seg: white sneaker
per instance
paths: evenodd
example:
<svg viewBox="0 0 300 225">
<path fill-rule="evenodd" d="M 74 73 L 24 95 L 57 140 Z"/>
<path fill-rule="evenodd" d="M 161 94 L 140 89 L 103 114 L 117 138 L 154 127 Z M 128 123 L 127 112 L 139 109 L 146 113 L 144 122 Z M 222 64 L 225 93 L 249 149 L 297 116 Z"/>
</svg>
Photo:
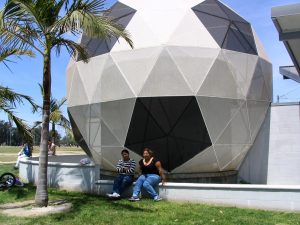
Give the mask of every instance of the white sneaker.
<svg viewBox="0 0 300 225">
<path fill-rule="evenodd" d="M 114 192 L 111 197 L 118 198 L 120 197 L 120 194 L 119 194 L 115 192 Z"/>
<path fill-rule="evenodd" d="M 163 199 L 159 196 L 157 196 L 154 198 L 154 202 L 155 200 L 157 202 L 162 200 Z"/>
<path fill-rule="evenodd" d="M 120 198 L 120 195 L 117 193 L 115 192 L 111 194 L 105 194 L 110 198 Z"/>
</svg>

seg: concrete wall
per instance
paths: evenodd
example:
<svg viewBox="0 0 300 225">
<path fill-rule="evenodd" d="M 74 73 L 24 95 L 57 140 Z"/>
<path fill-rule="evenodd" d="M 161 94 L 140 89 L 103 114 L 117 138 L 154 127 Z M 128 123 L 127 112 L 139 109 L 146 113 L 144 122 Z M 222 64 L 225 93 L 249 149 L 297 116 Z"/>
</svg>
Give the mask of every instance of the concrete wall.
<svg viewBox="0 0 300 225">
<path fill-rule="evenodd" d="M 255 141 L 253 146 L 247 155 L 239 170 L 239 178 L 253 184 L 289 185 L 300 185 L 300 107 L 299 103 L 287 103 L 283 104 L 272 104 L 269 118 L 268 115 Z"/>
<path fill-rule="evenodd" d="M 186 201 L 200 203 L 205 203 L 221 205 L 225 205 L 246 208 L 252 208 L 268 210 L 300 211 L 300 186 L 291 186 L 293 187 L 285 186 L 259 185 L 239 185 L 235 184 L 231 185 L 225 184 L 226 185 L 218 184 L 201 184 L 167 183 L 166 185 L 160 188 L 160 196 L 165 199 L 175 201 Z"/>
<path fill-rule="evenodd" d="M 93 164 L 85 165 L 80 165 L 80 163 L 71 163 L 71 161 L 76 162 L 80 161 L 74 158 L 77 156 L 66 156 L 70 162 L 59 162 L 67 160 L 60 156 L 60 157 L 49 158 L 48 167 L 48 186 L 71 191 L 78 191 L 88 193 L 93 193 L 96 191 L 94 190 L 95 186 L 94 184 L 100 177 L 100 171 L 99 167 Z M 37 158 L 31 158 L 30 160 L 22 159 L 20 162 L 19 171 L 19 175 L 22 181 L 26 183 L 31 183 L 36 185 L 38 178 L 38 164 Z M 83 156 L 79 156 L 78 159 L 85 157 Z"/>
<path fill-rule="evenodd" d="M 270 141 L 269 156 L 268 171 L 268 175 L 267 184 L 273 184 L 298 185 L 300 184 L 300 116 L 300 107 L 299 103 L 296 104 L 292 104 L 274 105 L 273 104 L 271 114 Z"/>
</svg>

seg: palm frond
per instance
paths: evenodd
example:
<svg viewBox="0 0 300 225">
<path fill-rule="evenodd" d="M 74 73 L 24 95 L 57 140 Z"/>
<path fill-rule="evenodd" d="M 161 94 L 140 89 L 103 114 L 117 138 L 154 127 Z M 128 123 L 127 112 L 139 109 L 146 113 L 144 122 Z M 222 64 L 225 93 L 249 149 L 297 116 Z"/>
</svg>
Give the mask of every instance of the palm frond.
<svg viewBox="0 0 300 225">
<path fill-rule="evenodd" d="M 110 17 L 104 16 L 104 0 L 98 0 L 84 1 L 76 0 L 68 10 L 65 16 L 60 19 L 54 24 L 53 29 L 56 30 L 60 30 L 60 34 L 64 33 L 69 32 L 73 34 L 78 34 L 85 33 L 87 36 L 102 39 L 116 37 L 120 37 L 124 38 L 127 43 L 133 48 L 133 42 L 131 41 L 129 33 L 125 30 L 123 26 L 117 23 Z"/>
<path fill-rule="evenodd" d="M 26 140 L 32 140 L 33 136 L 30 130 L 30 127 L 20 118 L 15 115 L 14 116 L 14 112 L 7 108 L 1 108 L 8 116 L 9 120 L 14 122 L 18 130 L 22 137 Z"/>
<path fill-rule="evenodd" d="M 36 128 L 42 124 L 42 122 L 40 121 L 36 121 L 33 123 L 33 127 L 32 125 L 31 130 L 35 129 Z"/>
<path fill-rule="evenodd" d="M 32 105 L 33 108 L 34 106 L 35 110 L 38 106 L 34 103 L 33 99 L 29 96 L 17 93 L 13 91 L 9 88 L 8 87 L 4 87 L 0 85 L 0 97 L 1 101 L 6 102 L 12 107 L 16 107 L 16 103 L 23 104 L 25 99 L 27 101 Z"/>
<path fill-rule="evenodd" d="M 57 39 L 56 39 L 55 43 L 54 43 L 56 51 L 56 54 L 60 54 L 62 46 L 63 47 L 65 47 L 70 55 L 71 56 L 74 58 L 79 58 L 85 62 L 88 62 L 88 53 L 84 47 L 84 46 L 81 45 L 71 40 L 63 39 L 64 38 L 59 38 Z"/>
</svg>

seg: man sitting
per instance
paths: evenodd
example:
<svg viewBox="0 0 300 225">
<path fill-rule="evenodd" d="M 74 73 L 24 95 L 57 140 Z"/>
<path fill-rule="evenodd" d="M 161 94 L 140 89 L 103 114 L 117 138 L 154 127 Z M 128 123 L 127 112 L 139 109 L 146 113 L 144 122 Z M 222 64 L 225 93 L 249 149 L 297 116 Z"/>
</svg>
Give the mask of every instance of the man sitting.
<svg viewBox="0 0 300 225">
<path fill-rule="evenodd" d="M 134 159 L 130 159 L 128 150 L 124 149 L 121 153 L 122 157 L 118 162 L 116 167 L 118 174 L 114 181 L 113 188 L 113 193 L 111 194 L 107 194 L 108 197 L 113 198 L 119 198 L 125 189 L 133 183 L 134 179 L 134 175 L 136 163 Z"/>
</svg>

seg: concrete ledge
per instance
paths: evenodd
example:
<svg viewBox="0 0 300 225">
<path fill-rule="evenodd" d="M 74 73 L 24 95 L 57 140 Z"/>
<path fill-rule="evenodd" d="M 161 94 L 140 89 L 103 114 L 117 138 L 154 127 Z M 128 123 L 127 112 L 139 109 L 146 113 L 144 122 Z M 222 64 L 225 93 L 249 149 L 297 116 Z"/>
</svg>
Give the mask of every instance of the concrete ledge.
<svg viewBox="0 0 300 225">
<path fill-rule="evenodd" d="M 167 200 L 174 201 L 179 201 L 211 204 L 231 206 L 245 208 L 249 208 L 269 210 L 280 210 L 285 211 L 300 212 L 300 186 L 269 185 L 247 185 L 233 184 L 229 185 L 225 184 L 206 184 L 184 183 L 172 183 L 168 182 L 163 187 L 160 183 L 159 190 L 160 196 Z M 95 182 L 98 191 L 97 194 L 104 195 L 112 190 L 113 180 L 99 180 Z M 132 187 L 126 190 L 125 198 L 132 193 Z"/>
<path fill-rule="evenodd" d="M 172 183 L 168 183 L 159 187 L 160 196 L 165 199 L 173 201 L 183 201 L 203 203 L 222 205 L 232 206 L 246 208 L 251 208 L 269 210 L 295 211 L 300 212 L 300 186 L 266 185 L 240 185 L 204 184 L 173 183 Z"/>
</svg>

